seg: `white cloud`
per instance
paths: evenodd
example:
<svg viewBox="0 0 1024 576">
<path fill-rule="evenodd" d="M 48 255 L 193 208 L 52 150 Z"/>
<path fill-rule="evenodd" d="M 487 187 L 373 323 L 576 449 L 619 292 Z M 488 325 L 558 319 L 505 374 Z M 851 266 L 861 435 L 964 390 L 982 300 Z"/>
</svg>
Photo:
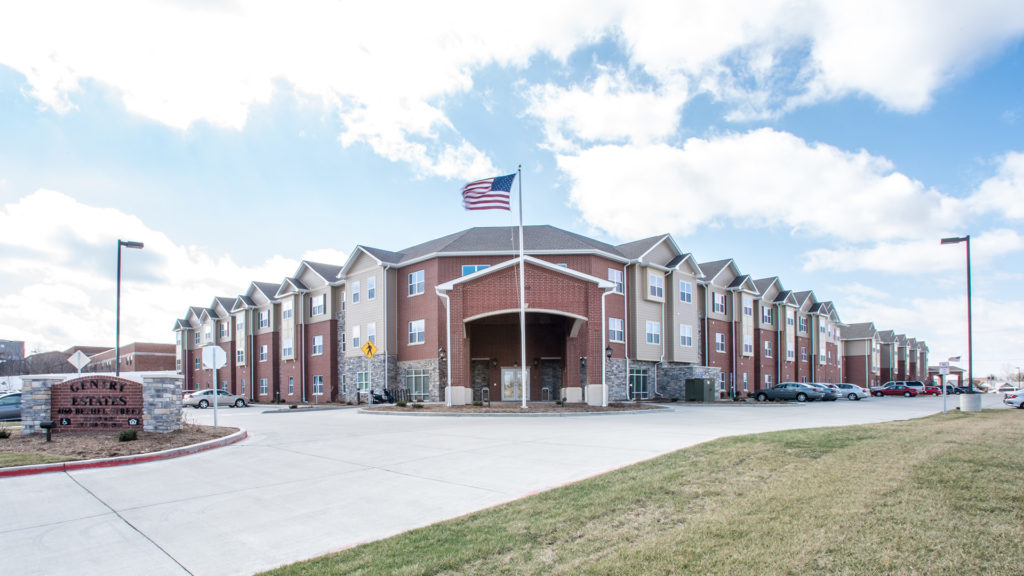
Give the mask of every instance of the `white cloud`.
<svg viewBox="0 0 1024 576">
<path fill-rule="evenodd" d="M 997 175 L 983 182 L 978 189 L 967 201 L 967 205 L 973 212 L 981 214 L 988 213 L 998 213 L 1010 219 L 1019 220 L 1024 220 L 1024 153 L 1012 152 L 1001 158 Z"/>
<path fill-rule="evenodd" d="M 690 138 L 681 149 L 662 144 L 643 146 L 598 146 L 558 158 L 560 168 L 572 179 L 571 201 L 590 223 L 621 238 L 642 237 L 652 230 L 670 231 L 683 237 L 695 233 L 700 226 L 725 221 L 741 226 L 765 227 L 783 225 L 798 233 L 851 240 L 917 238 L 954 225 L 961 220 L 954 201 L 893 170 L 891 162 L 864 152 L 851 153 L 823 144 L 806 142 L 792 134 L 762 129 L 742 134 L 727 134 L 711 139 Z"/>
<path fill-rule="evenodd" d="M 278 282 L 298 268 L 298 260 L 276 255 L 255 266 L 241 266 L 228 255 L 215 255 L 200 247 L 177 245 L 163 233 L 152 229 L 135 217 L 114 209 L 89 206 L 56 191 L 41 190 L 0 207 L 0 270 L 5 270 L 4 295 L 0 296 L 0 334 L 9 339 L 25 340 L 29 349 L 64 349 L 72 345 L 114 345 L 117 238 L 144 242 L 144 250 L 122 249 L 121 342 L 142 341 L 172 342 L 173 321 L 183 316 L 189 305 L 208 306 L 215 296 L 234 296 L 245 290 L 252 280 Z M 346 256 L 332 249 L 310 251 L 318 260 L 340 265 Z"/>
</svg>

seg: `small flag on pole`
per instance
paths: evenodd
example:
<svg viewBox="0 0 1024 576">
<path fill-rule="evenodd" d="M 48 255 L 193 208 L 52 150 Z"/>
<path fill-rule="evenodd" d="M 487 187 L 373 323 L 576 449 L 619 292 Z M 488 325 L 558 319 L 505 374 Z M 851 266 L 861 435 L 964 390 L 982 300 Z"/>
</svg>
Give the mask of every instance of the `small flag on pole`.
<svg viewBox="0 0 1024 576">
<path fill-rule="evenodd" d="M 958 362 L 961 360 L 961 356 L 956 356 L 954 357 L 950 357 L 949 360 L 951 362 Z"/>
<path fill-rule="evenodd" d="M 502 176 L 478 180 L 465 185 L 462 191 L 464 209 L 469 210 L 481 210 L 498 209 L 510 211 L 510 201 L 511 189 L 516 173 Z"/>
</svg>

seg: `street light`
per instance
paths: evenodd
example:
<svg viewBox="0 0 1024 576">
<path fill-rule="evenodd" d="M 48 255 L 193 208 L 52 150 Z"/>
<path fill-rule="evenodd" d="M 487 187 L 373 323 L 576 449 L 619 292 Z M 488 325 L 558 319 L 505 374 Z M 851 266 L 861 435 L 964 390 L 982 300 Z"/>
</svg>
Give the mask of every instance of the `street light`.
<svg viewBox="0 0 1024 576">
<path fill-rule="evenodd" d="M 970 235 L 966 235 L 962 237 L 950 237 L 941 239 L 941 244 L 951 244 L 966 243 L 966 260 L 967 282 L 967 303 L 968 339 L 968 360 L 969 382 L 969 393 L 974 393 L 973 382 L 973 361 L 972 338 L 971 283 L 970 248 Z"/>
<path fill-rule="evenodd" d="M 117 282 L 116 305 L 116 320 L 115 353 L 115 376 L 119 376 L 120 368 L 119 340 L 120 326 L 120 295 L 121 273 L 121 247 L 133 249 L 143 249 L 144 245 L 142 242 L 126 241 L 118 239 L 117 252 Z"/>
</svg>

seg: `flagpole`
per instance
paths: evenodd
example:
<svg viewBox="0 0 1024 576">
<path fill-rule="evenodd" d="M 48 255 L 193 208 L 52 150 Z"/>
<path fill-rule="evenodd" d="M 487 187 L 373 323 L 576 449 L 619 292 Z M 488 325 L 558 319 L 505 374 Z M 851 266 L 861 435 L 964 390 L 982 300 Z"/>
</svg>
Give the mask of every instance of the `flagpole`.
<svg viewBox="0 0 1024 576">
<path fill-rule="evenodd" d="M 523 219 L 523 207 L 521 164 L 517 167 L 517 173 L 519 184 L 519 239 L 520 281 L 520 321 L 521 343 L 521 363 L 522 409 L 527 409 L 527 383 L 526 352 L 525 348 L 526 344 L 525 301 L 525 269 L 524 246 Z"/>
</svg>

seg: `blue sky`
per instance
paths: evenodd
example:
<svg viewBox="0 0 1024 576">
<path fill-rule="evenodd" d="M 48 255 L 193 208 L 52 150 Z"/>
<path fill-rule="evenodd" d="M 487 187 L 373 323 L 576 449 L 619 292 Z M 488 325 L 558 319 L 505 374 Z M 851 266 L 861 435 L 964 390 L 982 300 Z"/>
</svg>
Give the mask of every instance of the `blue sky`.
<svg viewBox="0 0 1024 576">
<path fill-rule="evenodd" d="M 522 3 L 511 13 L 474 2 L 417 3 L 259 2 L 60 2 L 0 7 L 0 338 L 25 340 L 30 350 L 62 349 L 75 344 L 113 344 L 115 239 L 143 240 L 147 248 L 124 254 L 122 341 L 172 341 L 172 322 L 191 306 L 243 292 L 250 280 L 281 281 L 304 259 L 341 264 L 357 243 L 395 250 L 464 228 L 516 224 L 514 213 L 462 211 L 458 191 L 469 180 L 512 172 L 522 163 L 525 223 L 550 224 L 616 244 L 668 232 L 701 262 L 730 257 L 752 277 L 779 276 L 785 289 L 812 290 L 821 300 L 833 300 L 844 323 L 868 321 L 929 342 L 933 361 L 967 353 L 963 246 L 939 246 L 942 236 L 972 234 L 975 372 L 1005 375 L 1024 365 L 1024 298 L 1018 288 L 1024 280 L 1024 11 L 1018 2 L 824 2 L 779 0 L 735 3 L 607 2 Z"/>
</svg>

